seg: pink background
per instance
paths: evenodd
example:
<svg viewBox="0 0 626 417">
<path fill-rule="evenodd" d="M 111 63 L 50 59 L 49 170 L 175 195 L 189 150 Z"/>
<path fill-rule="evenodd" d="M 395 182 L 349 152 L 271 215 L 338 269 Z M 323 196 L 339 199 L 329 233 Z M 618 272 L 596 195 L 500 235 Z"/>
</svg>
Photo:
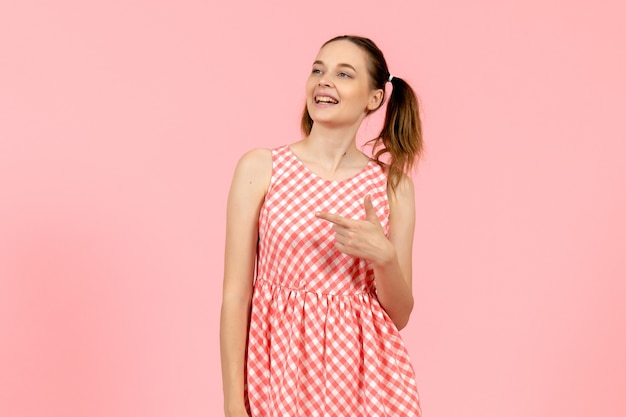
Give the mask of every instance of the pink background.
<svg viewBox="0 0 626 417">
<path fill-rule="evenodd" d="M 257 146 L 271 147 L 298 140 L 305 79 L 320 43 L 337 34 L 356 33 L 372 37 L 385 52 L 393 73 L 411 81 L 423 104 L 427 152 L 416 177 L 418 220 L 414 254 L 416 307 L 409 327 L 402 332 L 413 358 L 426 417 L 626 416 L 626 130 L 624 125 L 626 92 L 626 8 L 623 1 L 370 1 L 360 0 L 303 2 L 287 1 L 113 0 L 108 2 L 4 0 L 0 3 L 0 416 L 220 416 L 222 406 L 218 348 L 218 320 L 221 292 L 225 200 L 234 165 L 242 152 Z M 373 136 L 380 119 L 368 120 L 361 137 Z"/>
</svg>

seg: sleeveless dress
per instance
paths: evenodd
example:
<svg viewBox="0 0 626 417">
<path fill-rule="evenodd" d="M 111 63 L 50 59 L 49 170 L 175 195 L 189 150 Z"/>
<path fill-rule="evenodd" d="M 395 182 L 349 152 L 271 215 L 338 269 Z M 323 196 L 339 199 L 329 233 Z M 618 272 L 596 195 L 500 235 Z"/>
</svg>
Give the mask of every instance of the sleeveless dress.
<svg viewBox="0 0 626 417">
<path fill-rule="evenodd" d="M 259 216 L 259 238 L 256 275 L 253 292 L 246 358 L 246 403 L 250 417 L 376 417 L 416 417 L 421 415 L 414 372 L 399 332 L 379 303 L 376 294 L 373 270 L 368 261 L 343 254 L 334 247 L 334 232 L 330 223 L 315 216 L 316 211 L 324 211 L 355 219 L 365 220 L 364 197 L 369 194 L 386 234 L 389 226 L 386 174 L 378 164 L 371 160 L 357 175 L 342 181 L 325 180 L 309 171 L 287 145 L 272 150 L 272 178 Z"/>
</svg>

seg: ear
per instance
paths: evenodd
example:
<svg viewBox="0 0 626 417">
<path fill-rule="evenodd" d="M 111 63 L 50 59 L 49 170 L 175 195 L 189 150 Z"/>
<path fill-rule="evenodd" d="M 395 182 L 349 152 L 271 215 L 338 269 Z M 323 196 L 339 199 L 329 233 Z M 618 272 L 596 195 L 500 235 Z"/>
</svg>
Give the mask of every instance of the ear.
<svg viewBox="0 0 626 417">
<path fill-rule="evenodd" d="M 378 90 L 373 90 L 370 95 L 369 101 L 367 106 L 367 110 L 369 111 L 373 111 L 377 109 L 381 105 L 383 97 L 384 97 L 384 93 L 382 89 L 376 89 Z"/>
</svg>

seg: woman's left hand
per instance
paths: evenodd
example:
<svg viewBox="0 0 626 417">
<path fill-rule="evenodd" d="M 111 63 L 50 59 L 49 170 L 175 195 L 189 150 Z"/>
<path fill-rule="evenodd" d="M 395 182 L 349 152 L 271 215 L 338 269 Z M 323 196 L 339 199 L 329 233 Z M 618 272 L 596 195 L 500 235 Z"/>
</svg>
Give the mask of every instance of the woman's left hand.
<svg viewBox="0 0 626 417">
<path fill-rule="evenodd" d="M 336 241 L 335 244 L 336 248 L 343 253 L 356 257 L 366 259 L 376 264 L 384 264 L 392 260 L 394 255 L 394 249 L 392 244 L 387 238 L 373 206 L 371 201 L 371 197 L 367 195 L 364 200 L 364 207 L 366 216 L 366 220 L 356 220 L 340 216 L 336 214 L 321 212 L 316 213 L 316 216 L 332 223 Z"/>
</svg>

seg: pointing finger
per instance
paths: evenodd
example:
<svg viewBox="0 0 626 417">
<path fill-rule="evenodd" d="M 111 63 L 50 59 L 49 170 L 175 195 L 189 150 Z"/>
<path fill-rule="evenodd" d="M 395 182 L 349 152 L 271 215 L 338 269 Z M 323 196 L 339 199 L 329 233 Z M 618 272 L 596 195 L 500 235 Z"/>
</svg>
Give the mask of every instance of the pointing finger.
<svg viewBox="0 0 626 417">
<path fill-rule="evenodd" d="M 317 217 L 328 221 L 336 225 L 344 227 L 348 227 L 351 220 L 349 219 L 335 214 L 323 212 L 317 212 L 316 215 Z"/>
</svg>

